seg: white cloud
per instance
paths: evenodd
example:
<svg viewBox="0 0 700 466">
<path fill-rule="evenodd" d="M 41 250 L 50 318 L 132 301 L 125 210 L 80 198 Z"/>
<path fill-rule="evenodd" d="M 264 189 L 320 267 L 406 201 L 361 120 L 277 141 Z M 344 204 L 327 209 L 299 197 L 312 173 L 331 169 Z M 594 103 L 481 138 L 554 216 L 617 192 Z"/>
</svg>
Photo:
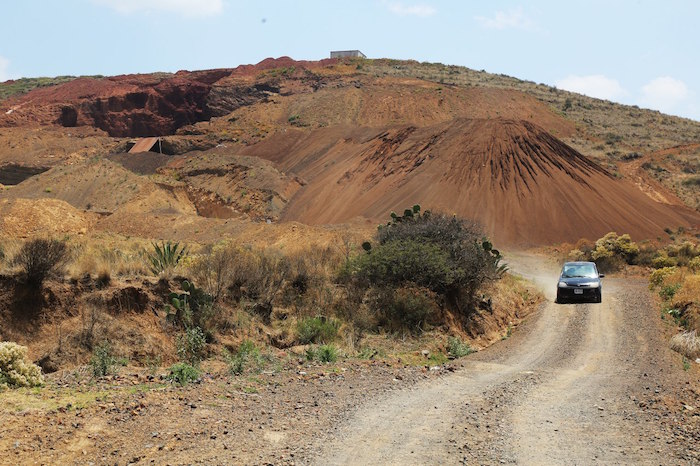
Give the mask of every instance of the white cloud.
<svg viewBox="0 0 700 466">
<path fill-rule="evenodd" d="M 610 100 L 616 100 L 626 96 L 628 93 L 620 84 L 617 80 L 601 75 L 578 76 L 571 75 L 555 82 L 556 87 L 561 89 L 579 93 L 592 97 Z"/>
<path fill-rule="evenodd" d="M 662 111 L 666 113 L 672 113 L 678 110 L 679 105 L 690 98 L 692 94 L 689 90 L 684 82 L 668 76 L 655 78 L 642 87 L 642 93 L 640 103 L 644 106 Z"/>
<path fill-rule="evenodd" d="M 8 80 L 12 78 L 11 77 L 8 71 L 10 61 L 4 57 L 0 56 L 0 82 L 3 82 Z"/>
<path fill-rule="evenodd" d="M 223 0 L 91 0 L 96 4 L 105 6 L 124 14 L 128 14 L 142 12 L 152 12 L 157 11 L 173 13 L 181 15 L 185 17 L 204 17 L 216 15 L 223 11 Z"/>
<path fill-rule="evenodd" d="M 476 16 L 475 18 L 484 28 L 489 29 L 501 30 L 510 29 L 518 29 L 532 31 L 536 30 L 537 28 L 536 24 L 526 15 L 521 7 L 513 9 L 506 11 L 498 11 L 491 17 Z"/>
<path fill-rule="evenodd" d="M 391 2 L 387 3 L 385 2 L 390 12 L 402 16 L 411 16 L 426 17 L 434 15 L 437 10 L 433 7 L 429 5 L 423 4 L 406 5 L 400 2 Z"/>
</svg>

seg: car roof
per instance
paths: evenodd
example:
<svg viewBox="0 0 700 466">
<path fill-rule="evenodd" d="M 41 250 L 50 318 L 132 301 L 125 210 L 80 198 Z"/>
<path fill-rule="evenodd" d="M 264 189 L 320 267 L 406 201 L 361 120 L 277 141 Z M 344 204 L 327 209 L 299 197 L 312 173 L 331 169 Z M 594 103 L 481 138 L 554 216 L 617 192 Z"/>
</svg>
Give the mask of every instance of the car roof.
<svg viewBox="0 0 700 466">
<path fill-rule="evenodd" d="M 574 261 L 572 262 L 568 262 L 564 263 L 564 266 L 569 265 L 588 265 L 592 264 L 595 265 L 595 263 L 594 262 L 584 261 Z"/>
</svg>

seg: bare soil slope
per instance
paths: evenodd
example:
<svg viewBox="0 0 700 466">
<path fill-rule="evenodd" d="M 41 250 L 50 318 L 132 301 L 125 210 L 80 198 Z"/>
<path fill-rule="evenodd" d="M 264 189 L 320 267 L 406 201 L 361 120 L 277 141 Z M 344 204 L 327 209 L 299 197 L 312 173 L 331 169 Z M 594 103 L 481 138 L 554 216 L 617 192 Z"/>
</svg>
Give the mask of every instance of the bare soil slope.
<svg viewBox="0 0 700 466">
<path fill-rule="evenodd" d="M 450 122 L 424 128 L 405 126 L 382 129 L 334 127 L 307 132 L 291 132 L 276 135 L 245 149 L 243 153 L 271 159 L 285 171 L 297 174 L 307 183 L 291 200 L 282 217 L 308 223 L 335 223 L 362 216 L 382 221 L 392 209 L 398 212 L 415 203 L 479 220 L 500 244 L 532 245 L 574 240 L 581 237 L 596 238 L 609 231 L 625 231 L 637 238 L 651 238 L 662 234 L 665 227 L 700 225 L 700 214 L 680 205 L 661 204 L 651 199 L 631 183 L 617 179 L 601 167 L 531 122 L 501 119 L 457 119 Z"/>
<path fill-rule="evenodd" d="M 40 88 L 0 101 L 0 183 L 31 177 L 1 197 L 61 198 L 76 207 L 115 213 L 99 225 L 116 232 L 172 232 L 180 236 L 213 229 L 211 219 L 295 220 L 311 223 L 346 222 L 360 216 L 383 222 L 390 210 L 400 211 L 413 203 L 478 219 L 499 243 L 531 245 L 599 237 L 608 231 L 629 232 L 636 239 L 659 237 L 665 228 L 698 227 L 700 214 L 683 207 L 683 202 L 695 208 L 698 182 L 693 152 L 677 152 L 687 165 L 682 173 L 659 163 L 658 177 L 648 175 L 653 162 L 636 169 L 623 166 L 632 152 L 690 142 L 700 128 L 691 121 L 583 98 L 558 104 L 563 97 L 575 95 L 528 83 L 460 68 L 381 60 L 328 60 L 304 63 L 284 57 L 233 69 L 76 79 L 55 86 Z M 123 155 L 114 158 L 128 170 L 111 170 L 108 177 L 80 165 L 95 155 L 124 152 L 128 140 L 104 137 L 105 133 L 115 137 L 168 134 L 165 153 L 186 154 L 181 158 L 138 161 Z M 71 166 L 32 176 L 33 172 L 65 163 Z M 613 132 L 617 121 L 626 128 L 623 135 Z M 57 176 L 61 169 L 72 176 Z"/>
</svg>

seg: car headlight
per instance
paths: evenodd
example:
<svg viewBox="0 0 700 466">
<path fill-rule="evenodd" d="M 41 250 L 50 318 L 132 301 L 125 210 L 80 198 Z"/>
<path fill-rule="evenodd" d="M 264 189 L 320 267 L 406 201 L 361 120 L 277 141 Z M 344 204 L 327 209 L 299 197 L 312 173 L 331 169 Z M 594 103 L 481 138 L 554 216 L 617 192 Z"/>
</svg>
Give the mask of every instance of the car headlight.
<svg viewBox="0 0 700 466">
<path fill-rule="evenodd" d="M 593 282 L 589 283 L 585 285 L 592 288 L 597 288 L 601 285 L 600 284 L 599 282 Z"/>
<path fill-rule="evenodd" d="M 569 285 L 564 281 L 560 281 L 558 285 L 558 287 L 566 287 Z"/>
</svg>

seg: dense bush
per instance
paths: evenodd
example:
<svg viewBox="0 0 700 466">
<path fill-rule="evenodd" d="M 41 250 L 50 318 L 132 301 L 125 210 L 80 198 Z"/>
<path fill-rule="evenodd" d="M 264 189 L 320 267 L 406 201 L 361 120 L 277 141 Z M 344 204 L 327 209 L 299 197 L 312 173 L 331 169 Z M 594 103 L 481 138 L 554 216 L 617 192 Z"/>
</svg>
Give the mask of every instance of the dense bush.
<svg viewBox="0 0 700 466">
<path fill-rule="evenodd" d="M 335 319 L 322 316 L 304 318 L 298 321 L 297 326 L 297 335 L 299 343 L 303 344 L 314 343 L 329 343 L 336 339 L 340 323 Z"/>
<path fill-rule="evenodd" d="M 369 307 L 377 317 L 377 325 L 392 331 L 397 331 L 405 329 L 414 332 L 421 330 L 427 322 L 434 320 L 438 312 L 437 294 L 427 289 L 413 286 L 395 289 L 391 287 L 374 287 L 369 294 Z"/>
<path fill-rule="evenodd" d="M 181 284 L 182 293 L 176 293 L 174 292 L 169 295 L 170 304 L 166 305 L 166 319 L 170 322 L 188 328 L 198 327 L 206 332 L 210 337 L 213 332 L 213 320 L 219 309 L 213 302 L 212 296 L 207 293 L 202 289 L 197 287 L 193 282 L 184 279 Z"/>
<path fill-rule="evenodd" d="M 466 314 L 472 308 L 476 291 L 486 282 L 500 277 L 506 268 L 500 264 L 501 256 L 482 236 L 481 229 L 476 223 L 443 214 L 426 212 L 421 215 L 419 205 L 412 209 L 407 209 L 401 218 L 392 212 L 392 221 L 378 229 L 376 240 L 378 244 L 364 247 L 367 252 L 349 260 L 341 274 L 341 278 L 369 289 L 424 288 L 439 295 L 451 306 Z M 423 306 L 419 304 L 417 294 L 412 298 L 404 294 L 394 307 L 417 313 Z M 420 311 L 417 317 L 408 318 L 406 322 L 413 326 L 420 318 Z"/>
<path fill-rule="evenodd" d="M 200 371 L 195 367 L 186 363 L 180 362 L 170 366 L 168 378 L 167 379 L 182 386 L 183 386 L 191 382 L 196 382 L 200 377 Z"/>
<path fill-rule="evenodd" d="M 20 250 L 13 259 L 13 264 L 20 267 L 25 281 L 30 285 L 36 287 L 40 287 L 46 278 L 53 274 L 60 273 L 68 258 L 68 251 L 65 242 L 52 239 L 34 239 L 24 243 Z"/>
<path fill-rule="evenodd" d="M 385 286 L 399 286 L 410 282 L 434 291 L 443 293 L 452 288 L 463 278 L 464 272 L 452 263 L 449 253 L 442 249 L 440 245 L 429 243 L 419 240 L 400 239 L 384 243 L 372 250 L 367 254 L 362 254 L 350 263 L 352 274 L 359 280 L 368 285 Z"/>
<path fill-rule="evenodd" d="M 639 253 L 639 248 L 637 244 L 633 242 L 628 234 L 618 235 L 614 232 L 610 232 L 596 241 L 595 248 L 591 254 L 591 258 L 596 264 L 600 270 L 604 272 L 617 270 L 624 264 L 632 264 Z"/>
<path fill-rule="evenodd" d="M 27 357 L 27 348 L 12 342 L 0 342 L 0 390 L 7 388 L 41 386 L 43 383 L 43 377 L 40 368 L 29 361 Z"/>
</svg>

